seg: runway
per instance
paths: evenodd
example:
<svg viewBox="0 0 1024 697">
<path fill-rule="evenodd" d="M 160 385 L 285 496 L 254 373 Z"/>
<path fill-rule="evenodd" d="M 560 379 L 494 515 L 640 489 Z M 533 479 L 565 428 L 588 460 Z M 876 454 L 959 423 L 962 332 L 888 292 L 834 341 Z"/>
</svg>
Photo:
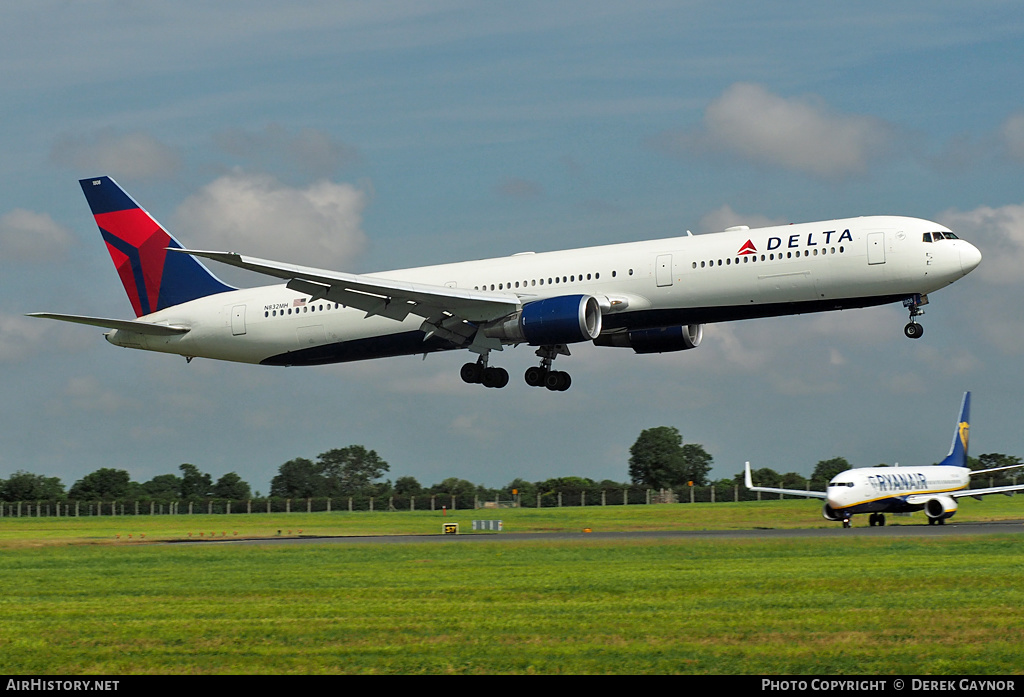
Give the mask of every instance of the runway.
<svg viewBox="0 0 1024 697">
<path fill-rule="evenodd" d="M 492 543 L 534 541 L 641 540 L 670 539 L 737 539 L 825 538 L 846 539 L 852 537 L 894 538 L 899 537 L 933 537 L 1024 533 L 1024 521 L 987 522 L 938 525 L 893 525 L 878 527 L 777 529 L 759 528 L 736 530 L 677 530 L 647 531 L 518 533 L 514 532 L 410 535 L 338 536 L 309 536 L 177 541 L 168 544 L 221 544 L 244 545 L 318 544 L 467 544 L 485 542 Z"/>
</svg>

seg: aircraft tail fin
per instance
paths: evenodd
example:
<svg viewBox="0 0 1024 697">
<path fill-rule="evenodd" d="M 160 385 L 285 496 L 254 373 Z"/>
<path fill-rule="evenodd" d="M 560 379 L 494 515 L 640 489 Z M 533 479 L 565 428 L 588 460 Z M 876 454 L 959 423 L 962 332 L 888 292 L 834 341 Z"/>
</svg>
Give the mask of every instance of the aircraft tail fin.
<svg viewBox="0 0 1024 697">
<path fill-rule="evenodd" d="M 235 289 L 218 279 L 196 258 L 182 254 L 167 254 L 167 248 L 182 248 L 181 244 L 109 176 L 79 180 L 80 184 L 137 317 L 202 297 Z"/>
<path fill-rule="evenodd" d="M 969 419 L 970 391 L 964 393 L 961 407 L 949 453 L 939 464 L 943 465 L 964 467 L 968 466 Z"/>
</svg>

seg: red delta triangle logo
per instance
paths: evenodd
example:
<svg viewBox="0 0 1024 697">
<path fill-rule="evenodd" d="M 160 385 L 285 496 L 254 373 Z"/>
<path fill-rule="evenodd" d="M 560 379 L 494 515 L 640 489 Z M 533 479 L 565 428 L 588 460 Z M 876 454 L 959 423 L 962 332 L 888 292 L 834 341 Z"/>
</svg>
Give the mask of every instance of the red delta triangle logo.
<svg viewBox="0 0 1024 697">
<path fill-rule="evenodd" d="M 757 251 L 755 246 L 749 238 L 741 247 L 737 253 L 737 255 L 741 255 L 756 254 Z"/>
</svg>

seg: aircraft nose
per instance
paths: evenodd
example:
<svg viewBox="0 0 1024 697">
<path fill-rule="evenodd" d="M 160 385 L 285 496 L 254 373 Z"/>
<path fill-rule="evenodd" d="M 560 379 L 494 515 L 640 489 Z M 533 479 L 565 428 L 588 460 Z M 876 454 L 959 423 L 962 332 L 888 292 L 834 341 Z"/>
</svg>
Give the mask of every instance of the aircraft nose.
<svg viewBox="0 0 1024 697">
<path fill-rule="evenodd" d="M 960 262 L 963 273 L 966 274 L 974 270 L 980 264 L 982 257 L 980 250 L 976 247 L 968 242 L 962 241 L 964 243 L 960 245 Z"/>
</svg>

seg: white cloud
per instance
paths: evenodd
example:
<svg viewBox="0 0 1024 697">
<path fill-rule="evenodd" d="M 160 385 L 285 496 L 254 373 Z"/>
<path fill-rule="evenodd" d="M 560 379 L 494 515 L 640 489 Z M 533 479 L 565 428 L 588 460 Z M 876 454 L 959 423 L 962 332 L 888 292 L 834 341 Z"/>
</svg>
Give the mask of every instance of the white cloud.
<svg viewBox="0 0 1024 697">
<path fill-rule="evenodd" d="M 746 225 L 751 228 L 757 228 L 782 225 L 789 221 L 771 218 L 758 214 L 745 214 L 734 211 L 730 206 L 726 204 L 704 215 L 699 222 L 699 230 L 713 232 L 721 231 L 733 226 Z"/>
<path fill-rule="evenodd" d="M 1003 124 L 1000 131 L 1000 134 L 1007 153 L 1011 158 L 1018 160 L 1024 160 L 1024 112 L 1019 112 L 1010 116 Z"/>
<path fill-rule="evenodd" d="M 990 282 L 1004 284 L 1016 284 L 1024 280 L 1020 270 L 1024 265 L 1024 205 L 1007 205 L 997 208 L 983 206 L 964 212 L 949 210 L 939 215 L 938 220 L 963 237 L 977 244 L 985 257 L 977 272 L 982 279 Z"/>
<path fill-rule="evenodd" d="M 769 166 L 778 166 L 818 176 L 838 178 L 865 172 L 870 161 L 883 153 L 891 137 L 891 128 L 878 118 L 862 115 L 847 115 L 834 112 L 816 98 L 786 98 L 773 94 L 760 85 L 737 82 L 706 108 L 702 128 L 695 132 L 668 135 L 662 139 L 673 152 L 726 151 L 749 161 Z"/>
<path fill-rule="evenodd" d="M 265 169 L 275 170 L 280 166 L 290 166 L 307 175 L 319 178 L 328 177 L 345 165 L 358 159 L 359 155 L 355 148 L 332 138 L 329 134 L 317 129 L 303 128 L 293 135 L 279 124 L 270 124 L 260 131 L 248 131 L 241 129 L 228 129 L 215 136 L 216 144 L 229 155 L 249 161 L 263 163 Z"/>
<path fill-rule="evenodd" d="M 360 225 L 368 194 L 352 186 L 323 180 L 301 189 L 286 186 L 269 176 L 236 171 L 212 182 L 180 205 L 176 213 L 177 225 L 189 238 L 215 248 L 319 267 L 342 268 L 366 247 L 366 239 Z"/>
<path fill-rule="evenodd" d="M 180 169 L 181 161 L 175 150 L 145 133 L 131 133 L 119 135 L 108 129 L 94 134 L 85 136 L 69 135 L 62 138 L 55 144 L 51 152 L 51 159 L 60 164 L 74 168 L 85 176 L 104 174 L 132 179 L 163 178 L 172 175 Z"/>
<path fill-rule="evenodd" d="M 98 411 L 106 413 L 114 413 L 124 410 L 138 410 L 142 404 L 137 400 L 126 396 L 116 391 L 104 388 L 95 376 L 85 377 L 72 377 L 67 381 L 62 396 L 60 410 L 67 409 L 75 411 Z"/>
<path fill-rule="evenodd" d="M 6 260 L 45 260 L 64 256 L 68 248 L 73 242 L 73 237 L 67 229 L 57 223 L 47 214 L 39 213 L 19 208 L 0 216 L 0 254 Z"/>
<path fill-rule="evenodd" d="M 46 343 L 46 334 L 49 330 L 48 323 L 39 319 L 13 315 L 0 314 L 0 362 L 16 362 L 39 353 L 44 347 Z"/>
</svg>

